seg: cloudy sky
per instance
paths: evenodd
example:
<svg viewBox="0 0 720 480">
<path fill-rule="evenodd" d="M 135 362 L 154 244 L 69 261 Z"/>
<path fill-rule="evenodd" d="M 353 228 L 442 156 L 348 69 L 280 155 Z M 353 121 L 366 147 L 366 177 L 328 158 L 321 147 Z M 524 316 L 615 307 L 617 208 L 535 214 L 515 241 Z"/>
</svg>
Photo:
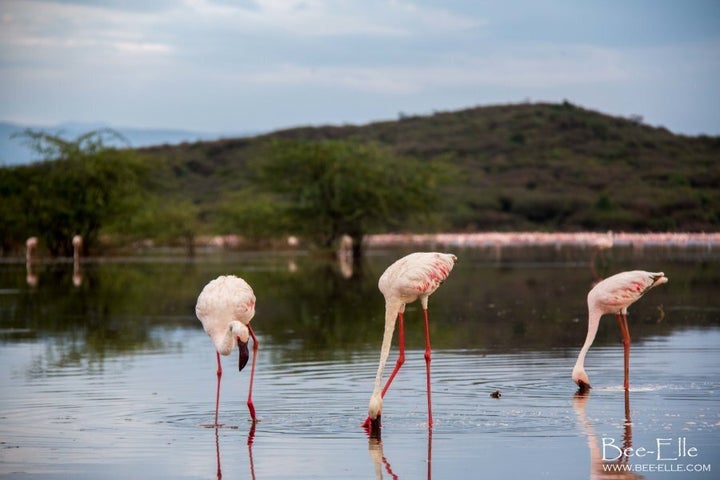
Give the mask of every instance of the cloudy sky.
<svg viewBox="0 0 720 480">
<path fill-rule="evenodd" d="M 299 125 L 358 124 L 397 118 L 399 114 L 426 114 L 475 106 L 530 101 L 567 101 L 617 116 L 641 115 L 646 123 L 686 134 L 720 134 L 720 0 L 502 0 L 236 0 L 0 0 L 0 120 L 40 125 L 69 121 L 106 123 L 116 127 L 175 128 L 209 132 L 258 132 Z"/>
</svg>

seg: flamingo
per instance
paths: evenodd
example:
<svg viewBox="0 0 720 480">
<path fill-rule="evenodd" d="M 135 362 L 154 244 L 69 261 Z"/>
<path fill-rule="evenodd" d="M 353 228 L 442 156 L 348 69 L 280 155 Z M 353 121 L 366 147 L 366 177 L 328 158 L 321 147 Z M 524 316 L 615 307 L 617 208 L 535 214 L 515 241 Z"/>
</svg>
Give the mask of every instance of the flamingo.
<svg viewBox="0 0 720 480">
<path fill-rule="evenodd" d="M 218 417 L 220 390 L 222 371 L 220 355 L 229 355 L 237 343 L 239 354 L 239 371 L 243 370 L 247 363 L 249 355 L 247 344 L 251 337 L 253 341 L 253 360 L 251 370 L 247 403 L 250 415 L 253 423 L 257 421 L 254 405 L 252 399 L 252 391 L 255 367 L 258 348 L 258 341 L 249 323 L 254 316 L 256 299 L 252 289 L 246 281 L 233 275 L 218 277 L 207 284 L 200 293 L 196 306 L 196 315 L 201 322 L 205 331 L 211 338 L 216 348 L 217 364 L 217 380 L 215 422 L 214 426 L 218 428 Z"/>
<path fill-rule="evenodd" d="M 38 241 L 37 237 L 33 236 L 26 239 L 26 263 L 31 263 L 33 260 L 33 254 L 38 245 Z"/>
<path fill-rule="evenodd" d="M 595 338 L 601 316 L 612 313 L 616 315 L 622 336 L 624 349 L 624 389 L 629 390 L 629 351 L 631 342 L 627 320 L 627 308 L 653 287 L 666 283 L 668 279 L 663 272 L 651 272 L 636 270 L 618 273 L 599 282 L 587 295 L 588 311 L 588 328 L 587 335 L 572 372 L 572 380 L 577 383 L 581 391 L 585 391 L 591 387 L 588 377 L 584 369 L 584 359 Z"/>
<path fill-rule="evenodd" d="M 425 350 L 428 414 L 428 426 L 432 427 L 431 391 L 430 376 L 431 349 L 429 334 L 428 311 L 428 298 L 448 276 L 457 260 L 456 256 L 448 253 L 426 252 L 416 252 L 401 258 L 388 267 L 379 279 L 378 286 L 385 299 L 385 326 L 382 343 L 380 359 L 373 392 L 369 402 L 368 417 L 362 425 L 376 435 L 381 425 L 382 399 L 405 360 L 404 343 L 404 315 L 405 305 L 420 299 L 423 311 L 425 334 Z M 382 391 L 381 386 L 383 371 L 389 352 L 397 319 L 399 324 L 399 354 L 395 366 Z"/>
<path fill-rule="evenodd" d="M 75 235 L 72 239 L 73 251 L 73 282 L 74 286 L 79 287 L 82 283 L 82 274 L 80 270 L 80 256 L 82 245 L 82 237 L 79 235 Z"/>
<path fill-rule="evenodd" d="M 336 257 L 342 277 L 348 279 L 352 277 L 353 273 L 353 238 L 346 234 L 341 236 L 336 253 Z"/>
<path fill-rule="evenodd" d="M 37 237 L 33 236 L 26 239 L 26 280 L 27 284 L 33 287 L 37 285 L 38 281 L 38 277 L 33 271 L 33 263 L 34 259 L 33 255 L 37 247 L 38 241 Z"/>
<path fill-rule="evenodd" d="M 79 262 L 82 245 L 82 238 L 80 235 L 76 235 L 72 237 L 73 253 L 73 258 L 75 263 Z"/>
</svg>

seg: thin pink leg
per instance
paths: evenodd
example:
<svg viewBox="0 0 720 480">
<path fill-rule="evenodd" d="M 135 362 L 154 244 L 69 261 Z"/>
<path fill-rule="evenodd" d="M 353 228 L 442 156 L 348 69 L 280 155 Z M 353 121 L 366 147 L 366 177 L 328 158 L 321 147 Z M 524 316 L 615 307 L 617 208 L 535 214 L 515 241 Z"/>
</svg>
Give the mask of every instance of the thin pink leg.
<svg viewBox="0 0 720 480">
<path fill-rule="evenodd" d="M 257 422 L 254 405 L 252 399 L 252 393 L 256 361 L 258 349 L 258 341 L 252 329 L 248 323 L 247 327 L 250 335 L 253 341 L 253 357 L 251 369 L 248 398 L 247 405 L 253 422 Z"/>
<path fill-rule="evenodd" d="M 627 320 L 627 316 L 624 314 L 617 314 L 617 318 L 619 326 L 621 331 L 623 344 L 624 348 L 624 389 L 627 390 L 629 389 L 629 364 L 630 348 L 631 340 Z"/>
<path fill-rule="evenodd" d="M 219 404 L 220 392 L 220 388 L 222 373 L 222 369 L 220 355 L 218 352 L 216 352 L 218 369 L 217 367 L 217 378 L 216 401 L 215 424 L 215 426 L 219 426 L 218 421 Z"/>
<path fill-rule="evenodd" d="M 404 327 L 404 315 L 401 311 L 398 315 L 399 341 L 399 354 L 397 359 L 396 364 L 381 393 L 381 397 L 385 398 L 384 397 L 390 385 L 401 367 L 405 361 L 405 350 Z"/>
<path fill-rule="evenodd" d="M 624 365 L 625 375 L 624 386 L 625 390 L 629 390 L 629 375 L 630 353 L 631 339 L 629 329 L 628 322 L 626 314 L 623 315 L 626 343 L 624 343 Z"/>
<path fill-rule="evenodd" d="M 431 349 L 429 329 L 428 310 L 423 308 L 425 336 L 425 352 L 424 356 L 426 364 L 427 397 L 428 409 L 428 426 L 433 427 L 431 396 L 431 375 L 430 371 L 431 355 Z"/>
</svg>

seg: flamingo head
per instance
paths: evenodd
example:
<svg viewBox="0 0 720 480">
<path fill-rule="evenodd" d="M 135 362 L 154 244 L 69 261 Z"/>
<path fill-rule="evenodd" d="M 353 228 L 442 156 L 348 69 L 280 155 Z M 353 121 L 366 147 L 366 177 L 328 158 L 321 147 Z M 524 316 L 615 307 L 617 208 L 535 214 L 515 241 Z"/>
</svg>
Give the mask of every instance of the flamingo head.
<svg viewBox="0 0 720 480">
<path fill-rule="evenodd" d="M 588 391 L 591 387 L 588 377 L 584 369 L 575 368 L 577 369 L 573 369 L 572 379 L 578 386 L 580 392 L 584 392 Z"/>
<path fill-rule="evenodd" d="M 247 363 L 249 358 L 249 353 L 247 344 L 249 340 L 249 331 L 246 325 L 238 321 L 233 321 L 230 325 L 231 333 L 236 340 L 239 352 L 239 371 L 243 370 Z"/>
<path fill-rule="evenodd" d="M 651 278 L 653 282 L 652 287 L 654 287 L 668 282 L 668 277 L 665 277 L 663 272 L 652 273 Z"/>
<path fill-rule="evenodd" d="M 365 429 L 371 438 L 379 438 L 381 424 L 382 402 L 382 397 L 378 394 L 371 397 L 368 409 L 368 416 L 362 425 Z"/>
</svg>

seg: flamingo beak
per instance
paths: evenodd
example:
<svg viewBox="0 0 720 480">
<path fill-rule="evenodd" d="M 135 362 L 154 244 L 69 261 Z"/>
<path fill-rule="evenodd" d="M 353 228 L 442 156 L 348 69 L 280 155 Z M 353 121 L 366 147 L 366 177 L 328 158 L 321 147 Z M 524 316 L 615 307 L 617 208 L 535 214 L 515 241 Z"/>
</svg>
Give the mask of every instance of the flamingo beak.
<svg viewBox="0 0 720 480">
<path fill-rule="evenodd" d="M 241 341 L 238 337 L 238 342 L 237 342 L 239 353 L 239 371 L 243 370 L 247 363 L 249 358 L 249 353 L 247 343 Z"/>
<path fill-rule="evenodd" d="M 578 393 L 583 394 L 588 393 L 591 388 L 592 388 L 590 384 L 585 382 L 581 380 L 578 380 L 577 382 L 579 389 L 578 388 Z"/>
<path fill-rule="evenodd" d="M 373 439 L 380 440 L 381 436 L 381 415 L 378 415 L 375 419 L 367 418 L 362 425 L 366 432 L 369 438 Z"/>
</svg>

